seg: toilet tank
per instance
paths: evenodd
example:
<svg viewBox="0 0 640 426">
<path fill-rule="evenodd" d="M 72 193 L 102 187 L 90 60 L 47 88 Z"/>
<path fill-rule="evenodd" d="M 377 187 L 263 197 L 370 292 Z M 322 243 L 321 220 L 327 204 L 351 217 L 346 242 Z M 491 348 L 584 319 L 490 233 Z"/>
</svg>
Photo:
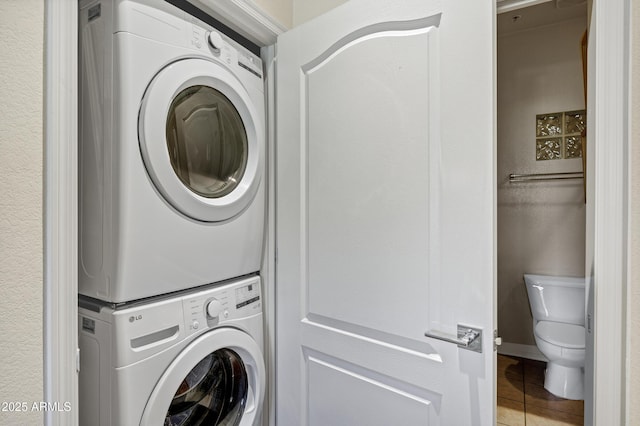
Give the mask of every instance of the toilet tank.
<svg viewBox="0 0 640 426">
<path fill-rule="evenodd" d="M 584 325 L 585 317 L 585 278 L 525 274 L 524 279 L 527 291 L 533 318 L 538 321 L 542 320 Z"/>
</svg>

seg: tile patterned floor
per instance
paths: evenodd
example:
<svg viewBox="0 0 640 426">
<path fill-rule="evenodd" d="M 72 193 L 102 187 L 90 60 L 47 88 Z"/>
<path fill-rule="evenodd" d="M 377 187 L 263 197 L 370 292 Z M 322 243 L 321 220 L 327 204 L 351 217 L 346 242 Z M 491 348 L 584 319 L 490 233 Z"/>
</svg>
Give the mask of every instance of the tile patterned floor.
<svg viewBox="0 0 640 426">
<path fill-rule="evenodd" d="M 543 388 L 545 363 L 511 356 L 498 355 L 497 376 L 497 424 L 504 426 L 551 426 L 584 425 L 583 419 L 584 405 L 583 401 L 575 401 L 563 399 L 555 396 Z"/>
</svg>

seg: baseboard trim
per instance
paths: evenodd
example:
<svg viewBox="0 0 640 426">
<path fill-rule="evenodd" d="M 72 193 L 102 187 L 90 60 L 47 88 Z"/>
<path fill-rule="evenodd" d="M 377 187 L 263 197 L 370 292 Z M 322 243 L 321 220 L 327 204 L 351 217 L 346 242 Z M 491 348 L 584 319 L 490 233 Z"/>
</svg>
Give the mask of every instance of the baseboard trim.
<svg viewBox="0 0 640 426">
<path fill-rule="evenodd" d="M 498 348 L 498 354 L 504 355 L 515 356 L 523 358 L 547 362 L 548 361 L 546 358 L 535 345 L 529 345 L 505 342 L 503 342 Z"/>
</svg>

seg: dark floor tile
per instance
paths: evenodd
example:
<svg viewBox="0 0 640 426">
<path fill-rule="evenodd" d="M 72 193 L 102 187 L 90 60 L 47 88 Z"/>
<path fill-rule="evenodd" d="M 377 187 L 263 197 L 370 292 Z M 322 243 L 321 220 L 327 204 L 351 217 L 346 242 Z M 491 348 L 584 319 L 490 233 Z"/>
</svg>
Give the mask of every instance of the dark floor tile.
<svg viewBox="0 0 640 426">
<path fill-rule="evenodd" d="M 502 355 L 498 355 L 497 388 L 498 403 L 496 416 L 498 425 L 513 426 L 519 425 L 534 426 L 558 426 L 583 425 L 584 402 L 569 400 L 557 397 L 544 389 L 544 373 L 546 366 L 545 362 L 537 361 Z"/>
<path fill-rule="evenodd" d="M 525 383 L 525 404 L 527 411 L 531 407 L 538 407 L 568 413 L 579 416 L 583 416 L 584 412 L 584 401 L 580 400 L 570 400 L 558 397 L 549 392 L 542 386 L 530 383 Z"/>
<path fill-rule="evenodd" d="M 525 403 L 524 394 L 524 384 L 521 380 L 517 380 L 510 378 L 497 378 L 497 397 L 501 398 L 505 398 L 511 400 Z"/>
<path fill-rule="evenodd" d="M 497 402 L 496 422 L 500 425 L 511 426 L 525 426 L 525 422 L 524 403 L 498 397 Z"/>
<path fill-rule="evenodd" d="M 523 364 L 524 376 L 524 381 L 527 383 L 532 383 L 540 385 L 544 385 L 544 374 L 546 367 L 546 362 L 534 360 L 524 360 Z"/>
<path fill-rule="evenodd" d="M 535 406 L 527 406 L 525 415 L 526 421 L 526 426 L 584 426 L 584 421 L 583 417 L 568 413 Z"/>
<path fill-rule="evenodd" d="M 523 359 L 504 355 L 497 355 L 497 377 L 510 378 L 522 381 L 524 376 L 524 364 Z"/>
</svg>

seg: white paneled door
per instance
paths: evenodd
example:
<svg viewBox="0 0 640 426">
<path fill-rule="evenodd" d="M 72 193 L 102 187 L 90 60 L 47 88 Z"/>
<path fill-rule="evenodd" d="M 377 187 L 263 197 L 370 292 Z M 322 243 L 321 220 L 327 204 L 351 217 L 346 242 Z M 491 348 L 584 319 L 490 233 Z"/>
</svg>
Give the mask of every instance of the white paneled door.
<svg viewBox="0 0 640 426">
<path fill-rule="evenodd" d="M 276 257 L 276 425 L 283 426 L 493 425 L 495 414 L 495 354 L 494 350 L 495 306 L 495 95 L 494 2 L 490 0 L 353 0 L 279 37 L 277 45 L 276 94 Z M 475 351 L 432 336 L 456 339 L 458 324 L 480 330 L 482 342 Z"/>
</svg>

